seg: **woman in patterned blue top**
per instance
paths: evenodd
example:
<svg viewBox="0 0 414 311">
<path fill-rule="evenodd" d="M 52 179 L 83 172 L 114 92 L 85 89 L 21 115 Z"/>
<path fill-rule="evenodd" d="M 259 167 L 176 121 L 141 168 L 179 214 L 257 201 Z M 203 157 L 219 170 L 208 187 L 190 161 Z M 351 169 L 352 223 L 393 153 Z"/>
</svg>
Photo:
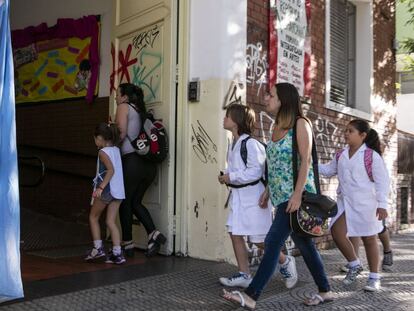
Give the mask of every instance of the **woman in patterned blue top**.
<svg viewBox="0 0 414 311">
<path fill-rule="evenodd" d="M 303 190 L 316 193 L 311 162 L 312 138 L 312 131 L 310 123 L 304 116 L 302 109 L 298 92 L 295 86 L 289 83 L 278 83 L 269 90 L 265 96 L 266 111 L 276 116 L 272 137 L 266 149 L 268 166 L 268 185 L 260 199 L 260 204 L 264 204 L 270 198 L 276 209 L 275 218 L 265 240 L 265 249 L 263 258 L 257 272 L 249 286 L 244 292 L 235 291 L 231 292 L 224 291 L 224 298 L 240 304 L 250 309 L 254 309 L 257 301 L 266 285 L 274 273 L 278 260 L 280 251 L 290 234 L 295 244 L 299 249 L 310 272 L 318 288 L 318 293 L 303 302 L 307 305 L 315 305 L 333 300 L 329 284 L 320 255 L 312 239 L 299 236 L 293 232 L 290 226 L 290 214 L 300 208 Z M 292 134 L 294 125 L 296 126 L 299 164 L 298 176 L 295 188 L 293 184 L 292 157 Z"/>
</svg>

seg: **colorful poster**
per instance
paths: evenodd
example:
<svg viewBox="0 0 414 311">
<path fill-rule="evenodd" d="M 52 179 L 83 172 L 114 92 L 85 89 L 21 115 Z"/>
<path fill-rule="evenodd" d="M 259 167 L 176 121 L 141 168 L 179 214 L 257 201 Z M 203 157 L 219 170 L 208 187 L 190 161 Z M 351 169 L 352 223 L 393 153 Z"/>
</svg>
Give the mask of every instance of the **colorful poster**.
<svg viewBox="0 0 414 311">
<path fill-rule="evenodd" d="M 269 77 L 271 83 L 289 82 L 296 86 L 301 96 L 310 96 L 310 81 L 309 77 L 310 63 L 310 37 L 308 33 L 308 21 L 310 18 L 310 2 L 307 0 L 271 0 L 270 10 L 271 10 L 269 25 L 269 56 L 270 70 Z"/>
<path fill-rule="evenodd" d="M 99 65 L 97 36 L 99 32 L 99 23 L 95 15 L 92 20 L 75 20 L 69 19 L 59 20 L 57 26 L 51 27 L 40 26 L 13 32 L 13 52 L 15 72 L 15 83 L 16 103 L 36 102 L 66 99 L 67 98 L 86 97 L 90 102 L 98 92 L 97 77 Z M 90 23 L 94 21 L 96 27 L 84 28 L 86 22 Z M 59 31 L 59 27 L 64 27 L 65 25 L 74 27 Z"/>
</svg>

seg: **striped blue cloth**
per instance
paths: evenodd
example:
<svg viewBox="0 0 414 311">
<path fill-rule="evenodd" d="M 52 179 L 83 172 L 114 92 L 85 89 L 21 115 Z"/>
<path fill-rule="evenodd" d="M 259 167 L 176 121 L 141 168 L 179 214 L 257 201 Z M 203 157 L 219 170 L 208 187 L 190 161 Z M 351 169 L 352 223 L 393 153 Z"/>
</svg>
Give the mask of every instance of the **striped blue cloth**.
<svg viewBox="0 0 414 311">
<path fill-rule="evenodd" d="M 17 156 L 16 141 L 15 116 L 14 73 L 9 18 L 9 12 L 10 4 L 9 0 L 0 0 L 0 303 L 5 301 L 23 297 L 23 291 L 20 267 L 20 215 Z"/>
</svg>

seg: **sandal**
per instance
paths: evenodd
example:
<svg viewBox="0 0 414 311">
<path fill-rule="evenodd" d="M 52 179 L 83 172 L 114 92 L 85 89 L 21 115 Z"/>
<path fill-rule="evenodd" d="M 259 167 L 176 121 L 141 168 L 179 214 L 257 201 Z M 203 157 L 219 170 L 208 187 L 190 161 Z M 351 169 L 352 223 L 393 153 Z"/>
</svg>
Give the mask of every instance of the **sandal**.
<svg viewBox="0 0 414 311">
<path fill-rule="evenodd" d="M 256 305 L 255 301 L 246 295 L 239 291 L 232 291 L 230 292 L 224 289 L 223 290 L 223 295 L 222 297 L 227 300 L 240 305 L 240 306 L 249 310 L 254 310 Z M 246 304 L 246 300 L 245 296 L 254 302 L 250 304 L 251 305 Z"/>
<path fill-rule="evenodd" d="M 149 257 L 156 255 L 159 252 L 161 245 L 165 244 L 166 240 L 166 238 L 163 234 L 158 231 L 155 231 L 151 236 L 151 237 L 148 242 L 148 247 L 145 253 L 146 256 Z M 154 237 L 155 235 L 155 239 Z"/>
<path fill-rule="evenodd" d="M 304 303 L 307 306 L 316 306 L 320 304 L 331 302 L 333 301 L 333 298 L 330 296 L 324 298 L 319 294 L 315 294 L 310 298 L 305 300 Z"/>
</svg>

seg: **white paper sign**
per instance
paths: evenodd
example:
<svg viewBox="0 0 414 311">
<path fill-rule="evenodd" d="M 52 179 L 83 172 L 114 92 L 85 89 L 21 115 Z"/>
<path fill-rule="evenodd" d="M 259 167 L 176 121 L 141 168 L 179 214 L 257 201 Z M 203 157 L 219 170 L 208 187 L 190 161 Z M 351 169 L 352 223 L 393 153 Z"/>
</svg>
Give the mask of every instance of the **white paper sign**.
<svg viewBox="0 0 414 311">
<path fill-rule="evenodd" d="M 304 70 L 305 48 L 305 42 L 307 30 L 307 24 L 305 0 L 276 0 L 276 20 L 277 42 L 277 75 L 276 79 L 277 83 L 284 82 L 289 82 L 296 86 L 300 95 L 304 95 Z"/>
</svg>

